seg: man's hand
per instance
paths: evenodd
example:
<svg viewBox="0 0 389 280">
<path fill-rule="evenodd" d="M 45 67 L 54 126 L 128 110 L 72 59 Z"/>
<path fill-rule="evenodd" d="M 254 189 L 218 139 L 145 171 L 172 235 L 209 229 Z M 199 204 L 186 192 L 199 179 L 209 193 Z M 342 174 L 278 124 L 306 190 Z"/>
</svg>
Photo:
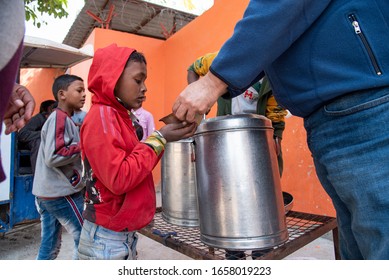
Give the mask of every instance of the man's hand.
<svg viewBox="0 0 389 280">
<path fill-rule="evenodd" d="M 173 112 L 179 120 L 191 123 L 195 122 L 196 116 L 203 115 L 208 112 L 217 99 L 226 92 L 227 88 L 226 84 L 215 76 L 209 71 L 205 76 L 197 81 L 190 84 L 184 89 L 178 97 L 173 105 Z"/>
<path fill-rule="evenodd" d="M 20 129 L 31 119 L 35 106 L 35 102 L 31 94 L 27 88 L 19 84 L 15 84 L 11 95 L 8 104 L 4 117 L 4 122 L 6 127 L 5 134 L 9 134 Z"/>
</svg>

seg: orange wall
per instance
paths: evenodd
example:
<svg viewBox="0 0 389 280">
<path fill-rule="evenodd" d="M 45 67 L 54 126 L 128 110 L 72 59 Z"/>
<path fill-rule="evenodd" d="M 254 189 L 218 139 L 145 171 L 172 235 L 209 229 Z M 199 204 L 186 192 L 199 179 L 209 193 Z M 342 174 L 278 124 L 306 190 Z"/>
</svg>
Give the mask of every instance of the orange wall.
<svg viewBox="0 0 389 280">
<path fill-rule="evenodd" d="M 44 69 L 33 68 L 29 69 L 22 69 L 20 76 L 20 84 L 26 86 L 34 97 L 36 104 L 34 114 L 38 113 L 41 102 L 49 99 L 54 100 L 54 97 L 52 93 L 52 85 L 56 77 L 60 76 L 64 73 L 64 69 Z"/>
<path fill-rule="evenodd" d="M 186 69 L 196 58 L 208 52 L 218 50 L 221 46 L 232 34 L 235 24 L 242 16 L 249 0 L 232 1 L 228 0 L 216 0 L 212 8 L 196 19 L 165 41 L 109 30 L 96 28 L 86 43 L 92 43 L 95 49 L 106 46 L 114 42 L 121 46 L 132 47 L 145 54 L 148 64 L 148 77 L 146 84 L 148 88 L 147 97 L 144 108 L 153 113 L 157 128 L 160 128 L 159 118 L 171 112 L 171 108 L 175 99 L 186 85 Z M 283 141 L 284 171 L 282 181 L 282 189 L 291 193 L 294 197 L 294 210 L 332 216 L 336 216 L 331 202 L 317 179 L 311 156 L 306 144 L 306 136 L 301 119 L 296 117 L 287 118 Z M 88 60 L 70 69 L 70 73 L 81 76 L 87 84 L 87 74 L 92 60 Z M 156 185 L 160 184 L 160 164 L 153 171 Z M 208 117 L 215 116 L 216 106 L 214 106 Z M 89 102 L 85 108 L 89 108 Z M 37 90 L 38 94 L 43 93 Z"/>
<path fill-rule="evenodd" d="M 281 182 L 283 190 L 290 192 L 294 197 L 295 200 L 293 209 L 299 211 L 325 215 L 328 216 L 335 216 L 335 212 L 331 200 L 322 187 L 317 177 L 311 154 L 306 143 L 306 132 L 303 126 L 303 119 L 293 116 L 286 119 L 286 127 L 283 136 L 282 144 L 284 164 L 283 176 Z"/>
</svg>

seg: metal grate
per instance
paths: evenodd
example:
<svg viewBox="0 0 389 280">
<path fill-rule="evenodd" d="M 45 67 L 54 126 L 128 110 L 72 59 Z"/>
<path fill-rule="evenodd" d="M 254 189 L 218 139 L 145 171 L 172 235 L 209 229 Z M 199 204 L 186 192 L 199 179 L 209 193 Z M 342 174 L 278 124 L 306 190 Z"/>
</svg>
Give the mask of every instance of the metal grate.
<svg viewBox="0 0 389 280">
<path fill-rule="evenodd" d="M 224 249 L 213 248 L 206 245 L 200 241 L 200 231 L 198 227 L 183 227 L 168 223 L 162 217 L 161 208 L 158 208 L 153 221 L 139 232 L 148 237 L 188 256 L 195 259 L 226 259 L 225 253 Z M 257 254 L 255 259 L 281 259 L 299 249 L 324 234 L 331 230 L 335 230 L 337 226 L 335 218 L 304 213 L 292 211 L 289 211 L 286 218 L 289 235 L 288 241 L 270 250 L 262 250 L 261 254 Z M 253 259 L 250 251 L 245 251 L 245 259 Z M 337 249 L 337 244 L 335 244 L 335 252 Z"/>
</svg>

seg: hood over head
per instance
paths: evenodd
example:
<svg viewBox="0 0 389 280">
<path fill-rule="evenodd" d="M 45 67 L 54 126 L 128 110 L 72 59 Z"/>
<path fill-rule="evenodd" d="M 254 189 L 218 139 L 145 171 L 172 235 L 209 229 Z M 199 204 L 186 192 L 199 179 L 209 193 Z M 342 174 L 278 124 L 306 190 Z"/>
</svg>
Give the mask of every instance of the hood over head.
<svg viewBox="0 0 389 280">
<path fill-rule="evenodd" d="M 117 44 L 112 44 L 104 48 L 97 49 L 95 53 L 88 77 L 88 90 L 93 93 L 92 100 L 92 104 L 102 104 L 111 106 L 120 111 L 126 110 L 116 99 L 114 95 L 114 89 L 119 78 L 124 70 L 127 61 L 130 56 L 136 49 L 125 47 L 118 47 Z"/>
</svg>

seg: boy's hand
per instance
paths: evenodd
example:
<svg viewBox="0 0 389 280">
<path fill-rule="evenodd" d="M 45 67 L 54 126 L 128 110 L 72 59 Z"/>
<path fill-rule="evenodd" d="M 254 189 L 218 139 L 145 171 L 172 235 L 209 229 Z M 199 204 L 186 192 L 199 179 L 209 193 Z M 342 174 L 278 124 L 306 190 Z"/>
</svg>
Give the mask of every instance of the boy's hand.
<svg viewBox="0 0 389 280">
<path fill-rule="evenodd" d="M 197 128 L 197 124 L 193 123 L 189 124 L 185 122 L 180 122 L 182 123 L 174 123 L 168 124 L 162 127 L 159 131 L 163 136 L 166 140 L 168 142 L 176 141 L 187 138 L 193 136 Z"/>
</svg>

